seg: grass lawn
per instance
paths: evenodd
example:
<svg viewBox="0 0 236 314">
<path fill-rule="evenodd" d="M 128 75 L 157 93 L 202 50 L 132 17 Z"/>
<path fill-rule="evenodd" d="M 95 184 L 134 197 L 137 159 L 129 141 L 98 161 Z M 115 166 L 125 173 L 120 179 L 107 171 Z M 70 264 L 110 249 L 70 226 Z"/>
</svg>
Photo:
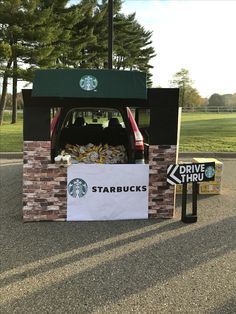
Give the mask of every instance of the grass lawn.
<svg viewBox="0 0 236 314">
<path fill-rule="evenodd" d="M 181 120 L 180 150 L 182 152 L 192 151 L 219 152 L 236 152 L 236 113 L 183 113 Z M 4 117 L 4 125 L 0 127 L 0 151 L 5 152 L 16 152 L 22 151 L 22 114 L 18 114 L 18 122 L 12 126 L 10 123 L 10 114 L 6 113 Z"/>
<path fill-rule="evenodd" d="M 216 152 L 236 152 L 236 113 L 183 113 L 181 120 L 180 148 L 181 152 L 193 151 Z"/>
<path fill-rule="evenodd" d="M 18 120 L 16 124 L 10 124 L 11 118 L 11 114 L 7 112 L 5 113 L 4 114 L 4 121 L 2 126 L 0 126 L 0 151 L 3 152 L 22 152 L 23 132 L 23 124 L 22 113 L 18 114 Z"/>
</svg>

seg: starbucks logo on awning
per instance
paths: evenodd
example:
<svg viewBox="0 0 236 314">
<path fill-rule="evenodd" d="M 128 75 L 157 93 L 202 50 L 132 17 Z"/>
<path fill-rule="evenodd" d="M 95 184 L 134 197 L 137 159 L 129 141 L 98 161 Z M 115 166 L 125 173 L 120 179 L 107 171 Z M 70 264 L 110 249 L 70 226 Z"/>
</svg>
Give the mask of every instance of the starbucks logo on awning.
<svg viewBox="0 0 236 314">
<path fill-rule="evenodd" d="M 80 86 L 83 90 L 87 91 L 90 91 L 95 90 L 98 85 L 98 81 L 95 76 L 90 75 L 87 75 L 83 76 L 80 80 Z"/>
<path fill-rule="evenodd" d="M 88 186 L 87 184 L 83 179 L 79 178 L 75 178 L 70 181 L 68 185 L 68 192 L 70 195 L 71 196 L 75 198 L 80 197 L 78 198 L 84 197 L 88 190 Z"/>
</svg>

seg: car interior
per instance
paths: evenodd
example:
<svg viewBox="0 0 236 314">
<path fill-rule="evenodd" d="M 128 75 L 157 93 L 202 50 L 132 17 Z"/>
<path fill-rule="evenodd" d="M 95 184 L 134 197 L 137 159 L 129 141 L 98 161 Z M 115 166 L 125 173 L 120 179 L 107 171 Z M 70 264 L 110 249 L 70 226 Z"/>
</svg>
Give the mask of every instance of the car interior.
<svg viewBox="0 0 236 314">
<path fill-rule="evenodd" d="M 82 110 L 77 109 L 75 110 L 71 110 L 66 116 L 64 122 L 62 126 L 60 137 L 60 148 L 64 148 L 66 144 L 79 145 L 85 145 L 89 143 L 96 145 L 102 144 L 106 144 L 114 146 L 119 145 L 127 146 L 128 137 L 124 122 L 122 117 L 119 111 L 115 110 L 111 111 L 105 110 Z"/>
</svg>

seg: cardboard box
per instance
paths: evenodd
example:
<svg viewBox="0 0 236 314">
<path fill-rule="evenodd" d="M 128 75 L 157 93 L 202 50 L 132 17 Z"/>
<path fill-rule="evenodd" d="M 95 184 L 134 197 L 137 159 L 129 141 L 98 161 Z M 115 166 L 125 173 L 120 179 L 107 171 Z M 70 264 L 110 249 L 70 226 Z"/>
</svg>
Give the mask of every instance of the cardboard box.
<svg viewBox="0 0 236 314">
<path fill-rule="evenodd" d="M 215 162 L 215 176 L 221 176 L 223 172 L 223 163 L 218 160 L 214 158 L 193 158 L 192 162 L 193 161 L 195 163 L 202 163 L 211 162 Z"/>
<path fill-rule="evenodd" d="M 204 182 L 199 183 L 199 194 L 220 194 L 221 192 L 221 185 L 223 170 L 223 163 L 218 160 L 214 158 L 193 158 L 193 162 L 198 163 L 215 162 L 215 177 L 214 181 Z"/>
<path fill-rule="evenodd" d="M 220 194 L 221 190 L 221 184 L 219 183 L 214 182 L 210 181 L 211 182 L 203 182 L 199 184 L 199 194 Z"/>
</svg>

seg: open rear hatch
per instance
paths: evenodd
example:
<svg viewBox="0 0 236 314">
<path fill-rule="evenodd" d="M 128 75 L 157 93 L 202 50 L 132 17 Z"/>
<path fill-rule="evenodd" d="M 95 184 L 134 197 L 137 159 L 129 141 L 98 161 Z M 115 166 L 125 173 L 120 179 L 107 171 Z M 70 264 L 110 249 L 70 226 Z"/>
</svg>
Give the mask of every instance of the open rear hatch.
<svg viewBox="0 0 236 314">
<path fill-rule="evenodd" d="M 78 107 L 70 109 L 64 107 L 61 111 L 59 119 L 57 117 L 57 125 L 52 137 L 52 145 L 53 159 L 56 157 L 56 161 L 68 154 L 72 157 L 72 163 L 125 163 L 132 162 L 133 156 L 131 153 L 132 149 L 131 139 L 129 135 L 131 132 L 125 111 L 112 108 L 95 108 Z M 61 156 L 60 158 L 56 156 Z"/>
</svg>

